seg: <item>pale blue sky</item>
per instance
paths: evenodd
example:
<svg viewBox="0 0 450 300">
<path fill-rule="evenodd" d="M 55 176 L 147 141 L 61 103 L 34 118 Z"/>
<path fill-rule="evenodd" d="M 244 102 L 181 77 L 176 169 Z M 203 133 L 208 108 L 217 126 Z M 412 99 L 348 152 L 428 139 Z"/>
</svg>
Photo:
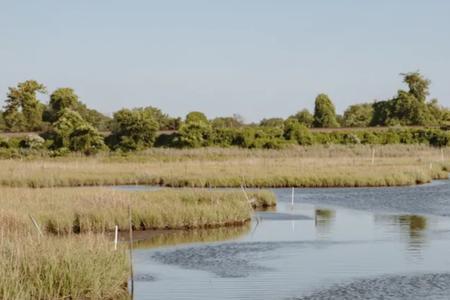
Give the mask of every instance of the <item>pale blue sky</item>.
<svg viewBox="0 0 450 300">
<path fill-rule="evenodd" d="M 105 113 L 110 113 L 124 107 L 155 106 L 172 115 L 181 116 L 192 110 L 202 110 L 210 117 L 241 113 L 248 122 L 267 117 L 285 117 L 303 108 L 312 108 L 315 96 L 321 92 L 328 93 L 336 104 L 338 112 L 342 112 L 349 104 L 391 97 L 402 85 L 399 73 L 420 70 L 433 81 L 432 96 L 438 98 L 445 106 L 450 106 L 449 72 L 450 68 L 450 1 L 444 0 L 314 0 L 308 1 L 296 0 L 164 0 L 158 1 L 70 0 L 0 0 L 0 95 L 3 102 L 8 87 L 27 79 L 35 79 L 45 84 L 50 91 L 58 87 L 73 87 L 83 102 Z"/>
</svg>

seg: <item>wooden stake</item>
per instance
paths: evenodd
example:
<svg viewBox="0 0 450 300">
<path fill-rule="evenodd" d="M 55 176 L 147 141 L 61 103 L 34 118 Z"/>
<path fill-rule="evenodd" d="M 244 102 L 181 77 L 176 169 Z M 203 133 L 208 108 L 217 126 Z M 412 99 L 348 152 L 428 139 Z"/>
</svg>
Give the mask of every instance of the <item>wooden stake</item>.
<svg viewBox="0 0 450 300">
<path fill-rule="evenodd" d="M 444 150 L 445 149 L 441 148 L 441 160 L 443 163 L 444 159 Z"/>
</svg>

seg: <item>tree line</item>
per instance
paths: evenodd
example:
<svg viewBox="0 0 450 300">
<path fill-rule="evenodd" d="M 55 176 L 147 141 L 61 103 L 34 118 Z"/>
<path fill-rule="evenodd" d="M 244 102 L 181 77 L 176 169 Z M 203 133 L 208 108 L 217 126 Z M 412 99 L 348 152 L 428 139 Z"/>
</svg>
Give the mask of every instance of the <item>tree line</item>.
<svg viewBox="0 0 450 300">
<path fill-rule="evenodd" d="M 448 132 L 435 128 L 448 126 L 450 119 L 450 111 L 439 105 L 437 99 L 428 100 L 430 81 L 417 72 L 401 74 L 409 90 L 399 90 L 393 98 L 388 100 L 352 105 L 346 109 L 343 115 L 336 114 L 335 105 L 325 93 L 317 96 L 313 113 L 303 110 L 285 119 L 279 118 L 264 119 L 257 124 L 245 124 L 241 116 L 221 117 L 210 120 L 201 112 L 191 112 L 184 119 L 171 117 L 155 107 L 128 109 L 121 109 L 110 118 L 88 107 L 80 101 L 74 90 L 70 88 L 59 88 L 50 94 L 48 104 L 40 102 L 37 97 L 48 93 L 44 85 L 32 79 L 9 88 L 4 108 L 0 115 L 0 130 L 12 132 L 39 132 L 41 137 L 31 136 L 20 139 L 0 140 L 0 148 L 45 149 L 59 155 L 70 152 L 82 152 L 88 154 L 109 149 L 124 152 L 142 150 L 151 147 L 176 147 L 237 146 L 247 148 L 279 148 L 291 144 L 309 145 L 317 143 L 324 144 L 334 143 L 347 144 L 366 143 L 370 144 L 401 143 L 426 143 L 437 146 L 448 145 Z M 354 130 L 323 132 L 310 131 L 310 128 L 371 127 L 388 126 L 396 128 L 387 131 L 369 130 Z M 427 129 L 408 129 L 400 126 L 414 126 L 431 127 Z"/>
</svg>

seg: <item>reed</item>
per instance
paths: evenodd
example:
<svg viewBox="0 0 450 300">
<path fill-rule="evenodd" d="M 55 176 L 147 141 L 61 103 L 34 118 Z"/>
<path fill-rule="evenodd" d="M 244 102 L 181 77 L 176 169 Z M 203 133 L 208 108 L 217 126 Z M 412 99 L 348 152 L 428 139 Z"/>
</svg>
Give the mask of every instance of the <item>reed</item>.
<svg viewBox="0 0 450 300">
<path fill-rule="evenodd" d="M 185 229 L 227 226 L 243 224 L 250 220 L 252 212 L 244 195 L 238 191 L 218 191 L 202 189 L 165 189 L 149 192 L 134 192 L 114 190 L 110 188 L 46 188 L 37 190 L 25 188 L 0 188 L 2 195 L 0 202 L 0 226 L 10 231 L 23 231 L 31 233 L 36 231 L 27 215 L 32 213 L 37 222 L 45 233 L 60 234 L 101 232 L 114 232 L 117 224 L 120 231 L 127 231 L 129 227 L 128 206 L 132 206 L 131 222 L 134 230 L 162 229 Z M 248 194 L 255 200 L 254 207 L 271 206 L 276 204 L 275 195 L 269 191 L 253 191 Z"/>
<path fill-rule="evenodd" d="M 131 253 L 127 254 L 126 244 L 115 244 L 113 236 L 117 229 L 132 234 L 132 230 L 190 228 L 206 228 L 247 223 L 251 219 L 252 209 L 240 191 L 220 191 L 201 189 L 165 189 L 149 192 L 137 192 L 121 191 L 110 188 L 45 188 L 41 189 L 17 188 L 0 188 L 1 195 L 0 202 L 0 270 L 7 276 L 0 276 L 0 299 L 25 300 L 32 299 L 130 299 L 127 283 L 131 275 Z M 248 193 L 255 201 L 254 206 L 275 206 L 275 195 L 268 191 L 252 191 Z M 193 238 L 206 238 L 201 234 L 193 234 Z M 175 235 L 180 238 L 181 230 Z"/>
<path fill-rule="evenodd" d="M 50 159 L 8 160 L 0 160 L 0 185 L 14 187 L 58 187 L 142 184 L 176 187 L 238 187 L 243 184 L 248 187 L 351 187 L 374 186 L 398 186 L 425 183 L 435 179 L 447 178 L 450 162 L 441 156 L 448 157 L 449 149 L 438 149 L 420 145 L 415 145 L 355 146 L 332 146 L 293 147 L 283 150 L 262 150 L 210 148 L 178 150 L 174 149 L 154 149 L 126 156 L 108 155 L 93 157 L 74 156 Z"/>
<path fill-rule="evenodd" d="M 0 277 L 0 299 L 16 300 L 77 299 L 129 299 L 127 288 L 127 283 L 129 276 L 128 258 L 125 251 L 121 248 L 117 251 L 112 250 L 110 241 L 100 235 L 88 235 L 64 237 L 45 237 L 38 239 L 33 235 L 9 235 L 1 234 L 0 239 L 0 269 L 3 273 Z"/>
</svg>

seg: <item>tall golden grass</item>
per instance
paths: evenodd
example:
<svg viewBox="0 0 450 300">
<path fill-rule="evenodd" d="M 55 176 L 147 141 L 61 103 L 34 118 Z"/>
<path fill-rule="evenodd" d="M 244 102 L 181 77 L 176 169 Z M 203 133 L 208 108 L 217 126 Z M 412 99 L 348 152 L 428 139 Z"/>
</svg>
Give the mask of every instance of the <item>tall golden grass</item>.
<svg viewBox="0 0 450 300">
<path fill-rule="evenodd" d="M 136 230 L 151 229 L 184 229 L 216 227 L 230 225 L 242 225 L 251 219 L 252 209 L 243 191 L 220 191 L 201 189 L 163 189 L 158 191 L 136 192 L 115 190 L 111 188 L 47 188 L 39 189 L 2 187 L 0 192 L 0 269 L 4 273 L 0 278 L 0 299 L 128 299 L 127 282 L 130 275 L 129 260 L 124 248 L 114 251 L 111 235 L 104 233 L 113 231 L 117 224 L 123 232 L 129 229 L 129 206 L 132 212 L 132 225 Z M 252 191 L 247 194 L 255 207 L 275 205 L 275 195 L 268 191 Z M 155 243 L 169 243 L 175 239 L 194 240 L 208 239 L 206 232 L 201 230 L 188 235 L 185 231 L 179 231 L 167 239 L 155 236 Z M 227 232 L 219 230 L 217 238 L 237 235 L 240 231 Z M 35 220 L 43 233 L 42 237 L 31 219 Z"/>
<path fill-rule="evenodd" d="M 45 237 L 38 238 L 34 235 L 11 235 L 0 235 L 0 269 L 2 273 L 0 277 L 0 299 L 17 300 L 76 299 L 129 299 L 129 294 L 126 287 L 129 276 L 129 265 L 128 258 L 124 249 L 114 250 L 111 242 L 99 235 L 88 235 L 65 237 Z"/>
<path fill-rule="evenodd" d="M 242 184 L 252 187 L 346 187 L 409 185 L 428 182 L 433 179 L 447 178 L 447 172 L 450 168 L 450 162 L 447 158 L 450 153 L 449 149 L 444 149 L 444 162 L 439 149 L 421 145 L 390 145 L 370 147 L 361 145 L 355 146 L 345 146 L 333 145 L 328 146 L 293 147 L 285 150 L 261 150 L 210 148 L 178 150 L 174 149 L 154 149 L 125 156 L 115 155 L 88 157 L 75 156 L 50 159 L 4 160 L 0 161 L 0 185 L 15 187 L 47 187 L 92 186 L 134 184 L 144 184 L 177 187 L 238 187 Z M 375 149 L 375 162 L 372 166 L 372 149 Z"/>
<path fill-rule="evenodd" d="M 4 228 L 14 230 L 22 229 L 29 232 L 34 230 L 33 225 L 29 218 L 30 214 L 35 218 L 45 232 L 56 234 L 103 232 L 113 231 L 117 224 L 120 230 L 129 230 L 129 221 L 128 206 L 132 211 L 132 224 L 135 230 L 162 229 L 181 229 L 213 227 L 242 224 L 251 219 L 252 209 L 242 191 L 223 191 L 188 189 L 165 189 L 149 192 L 134 192 L 115 190 L 108 188 L 46 188 L 37 190 L 25 188 L 0 188 L 2 195 L 0 202 L 0 225 Z M 249 197 L 255 200 L 254 206 L 273 206 L 276 202 L 274 194 L 269 191 L 249 192 Z"/>
</svg>

